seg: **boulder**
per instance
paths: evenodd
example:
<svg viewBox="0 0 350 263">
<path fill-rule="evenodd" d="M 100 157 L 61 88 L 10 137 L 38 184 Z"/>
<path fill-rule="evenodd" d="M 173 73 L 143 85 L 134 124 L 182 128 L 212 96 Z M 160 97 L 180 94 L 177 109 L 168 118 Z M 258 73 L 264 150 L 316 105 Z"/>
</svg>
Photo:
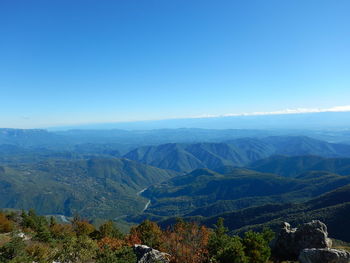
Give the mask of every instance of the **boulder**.
<svg viewBox="0 0 350 263">
<path fill-rule="evenodd" d="M 273 253 L 276 258 L 280 260 L 292 260 L 296 261 L 300 253 L 303 249 L 310 248 L 331 248 L 332 243 L 328 236 L 327 228 L 325 224 L 317 220 L 312 221 L 301 225 L 297 228 L 291 228 L 290 224 L 285 222 L 283 224 L 279 234 L 278 235 L 273 248 Z"/>
<path fill-rule="evenodd" d="M 168 263 L 170 262 L 169 257 L 170 259 L 170 255 L 151 248 L 147 246 L 143 245 L 137 245 L 137 244 L 133 246 L 134 251 L 137 257 L 137 263 Z"/>
<path fill-rule="evenodd" d="M 16 236 L 21 238 L 26 241 L 31 239 L 30 238 L 30 237 L 23 233 L 24 232 L 20 232 L 16 234 Z"/>
<path fill-rule="evenodd" d="M 310 249 L 305 249 L 300 253 L 299 258 L 300 263 L 349 263 L 350 261 L 350 253 L 346 251 L 342 250 L 332 249 L 327 248 L 321 249 L 312 248 Z"/>
</svg>

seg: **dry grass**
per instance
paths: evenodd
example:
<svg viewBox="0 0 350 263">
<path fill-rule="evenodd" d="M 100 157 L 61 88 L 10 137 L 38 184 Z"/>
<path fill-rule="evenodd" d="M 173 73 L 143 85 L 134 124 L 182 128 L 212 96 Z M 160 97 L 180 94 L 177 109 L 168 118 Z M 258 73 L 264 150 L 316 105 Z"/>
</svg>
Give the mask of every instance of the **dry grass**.
<svg viewBox="0 0 350 263">
<path fill-rule="evenodd" d="M 340 240 L 334 239 L 332 239 L 332 248 L 336 249 L 345 250 L 350 252 L 350 244 L 346 242 Z"/>
<path fill-rule="evenodd" d="M 10 235 L 7 233 L 5 234 L 0 234 L 0 246 L 1 246 L 10 241 L 11 239 Z"/>
</svg>

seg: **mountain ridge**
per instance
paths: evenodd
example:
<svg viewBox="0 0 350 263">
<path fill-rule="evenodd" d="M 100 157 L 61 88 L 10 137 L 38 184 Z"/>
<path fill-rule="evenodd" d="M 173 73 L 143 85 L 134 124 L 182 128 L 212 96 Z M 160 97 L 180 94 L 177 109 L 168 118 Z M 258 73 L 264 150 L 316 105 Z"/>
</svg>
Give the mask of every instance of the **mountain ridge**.
<svg viewBox="0 0 350 263">
<path fill-rule="evenodd" d="M 346 145 L 330 143 L 302 136 L 273 136 L 262 138 L 243 138 L 230 141 L 218 143 L 202 143 L 186 144 L 172 143 L 153 146 L 145 146 L 137 148 L 124 155 L 124 157 L 133 160 L 165 169 L 170 169 L 187 172 L 199 168 L 208 168 L 213 170 L 223 166 L 246 166 L 255 161 L 269 157 L 278 154 L 283 154 L 288 156 L 303 155 L 317 155 L 325 157 L 350 157 L 350 146 Z"/>
</svg>

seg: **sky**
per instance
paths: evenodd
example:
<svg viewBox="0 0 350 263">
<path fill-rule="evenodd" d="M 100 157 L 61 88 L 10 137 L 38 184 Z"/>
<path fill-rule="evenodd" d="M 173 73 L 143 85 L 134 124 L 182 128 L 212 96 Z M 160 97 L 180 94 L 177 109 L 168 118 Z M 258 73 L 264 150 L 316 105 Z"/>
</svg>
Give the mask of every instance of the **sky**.
<svg viewBox="0 0 350 263">
<path fill-rule="evenodd" d="M 350 108 L 350 0 L 211 0 L 42 0 L 1 0 L 0 8 L 0 127 L 31 128 L 78 124 L 211 116 L 261 112 L 277 112 L 319 109 Z"/>
</svg>

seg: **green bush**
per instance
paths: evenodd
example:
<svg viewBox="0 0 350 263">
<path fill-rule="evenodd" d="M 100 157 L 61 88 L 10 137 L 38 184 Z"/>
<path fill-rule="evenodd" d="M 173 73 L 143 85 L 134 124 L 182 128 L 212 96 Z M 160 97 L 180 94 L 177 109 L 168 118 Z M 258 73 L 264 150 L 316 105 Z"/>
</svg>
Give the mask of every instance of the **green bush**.
<svg viewBox="0 0 350 263">
<path fill-rule="evenodd" d="M 243 244 L 245 248 L 245 253 L 248 258 L 250 263 L 266 263 L 270 257 L 271 255 L 271 250 L 269 246 L 270 241 L 273 239 L 274 235 L 272 231 L 270 230 L 265 229 L 262 233 L 259 233 L 251 231 L 246 232 L 242 241 Z"/>
<path fill-rule="evenodd" d="M 13 237 L 10 242 L 7 243 L 0 247 L 0 262 L 11 262 L 9 261 L 18 262 L 20 261 L 15 261 L 13 260 L 18 260 L 20 258 L 24 261 L 22 262 L 26 262 L 30 259 L 26 257 L 25 249 L 26 245 L 21 237 Z"/>
<path fill-rule="evenodd" d="M 247 260 L 249 259 L 246 257 L 244 247 L 241 240 L 242 239 L 237 236 L 233 236 L 235 237 L 231 237 L 226 245 L 218 251 L 218 253 L 215 258 L 217 262 L 224 263 L 253 263 Z"/>
<path fill-rule="evenodd" d="M 223 263 L 266 263 L 270 257 L 271 253 L 271 250 L 269 246 L 270 241 L 273 239 L 274 235 L 272 231 L 266 229 L 261 233 L 250 231 L 246 232 L 243 239 L 237 236 L 230 237 L 227 233 L 229 231 L 224 226 L 223 218 L 219 218 L 214 230 L 210 236 L 208 244 L 208 250 L 210 258 L 212 262 Z"/>
<path fill-rule="evenodd" d="M 85 235 L 81 235 L 83 236 L 68 238 L 64 241 L 62 249 L 58 251 L 57 256 L 58 261 L 62 262 L 63 263 L 67 263 L 71 262 L 80 263 L 86 262 L 94 258 L 96 254 L 97 250 L 97 244 L 90 238 Z"/>
<path fill-rule="evenodd" d="M 137 259 L 135 254 L 134 253 L 132 248 L 128 247 L 123 247 L 115 251 L 110 250 L 112 249 L 107 249 L 99 250 L 99 251 L 96 258 L 96 263 L 135 263 Z"/>
<path fill-rule="evenodd" d="M 159 249 L 160 245 L 161 245 L 162 231 L 156 223 L 149 220 L 146 220 L 136 227 L 131 228 L 131 231 L 130 231 L 132 235 L 135 235 L 141 240 L 142 244 L 143 244 L 156 249 Z"/>
</svg>

